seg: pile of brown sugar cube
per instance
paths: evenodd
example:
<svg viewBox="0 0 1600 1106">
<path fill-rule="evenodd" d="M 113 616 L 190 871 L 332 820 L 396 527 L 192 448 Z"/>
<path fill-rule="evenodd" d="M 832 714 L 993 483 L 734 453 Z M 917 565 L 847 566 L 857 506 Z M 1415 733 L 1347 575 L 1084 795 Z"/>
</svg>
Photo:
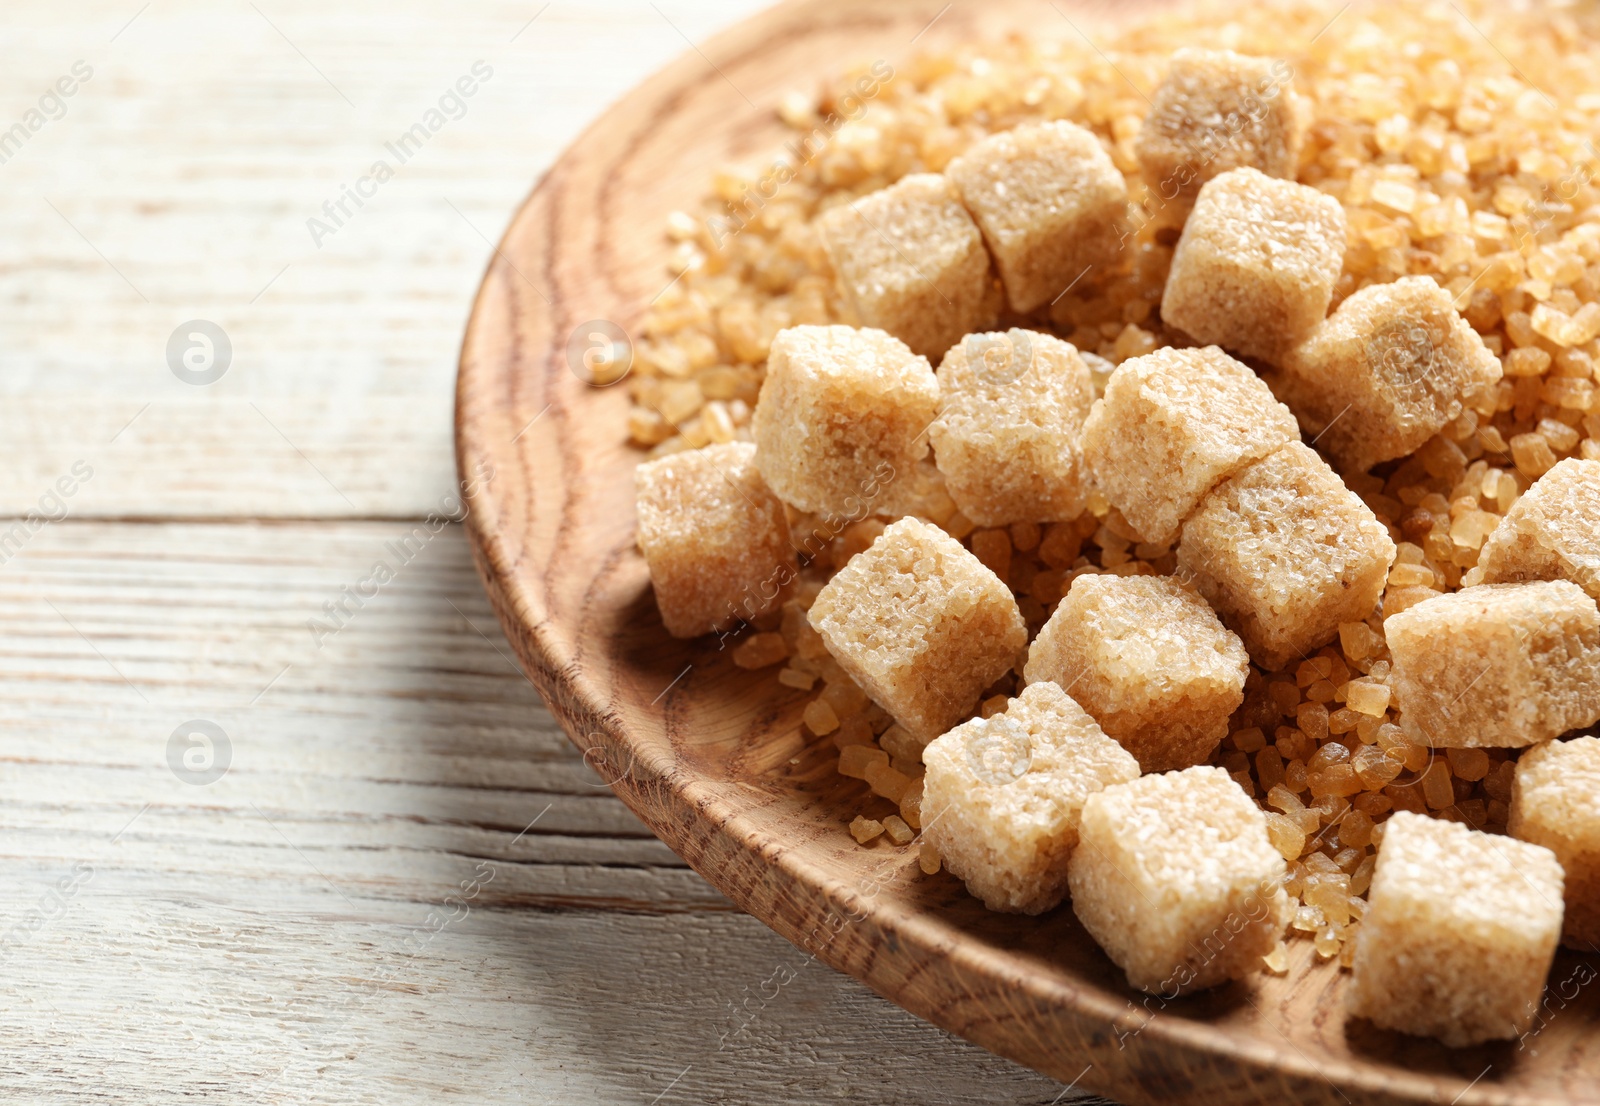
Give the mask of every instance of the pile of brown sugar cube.
<svg viewBox="0 0 1600 1106">
<path fill-rule="evenodd" d="M 638 536 L 665 628 L 679 638 L 718 633 L 742 668 L 784 664 L 779 682 L 810 694 L 803 725 L 838 746 L 839 770 L 895 812 L 850 823 L 856 842 L 916 846 L 923 872 L 949 871 L 992 910 L 1040 914 L 1064 902 L 1134 987 L 1169 998 L 1290 965 L 1286 932 L 1311 936 L 1317 953 L 1347 966 L 1350 1014 L 1455 1046 L 1519 1037 L 1533 1025 L 1558 943 L 1591 950 L 1600 939 L 1600 738 L 1574 734 L 1600 721 L 1600 461 L 1584 453 L 1543 467 L 1528 489 L 1455 461 L 1448 435 L 1530 359 L 1486 342 L 1470 318 L 1475 302 L 1420 274 L 1340 288 L 1357 229 L 1338 196 L 1296 179 L 1307 125 L 1286 61 L 1217 50 L 1175 51 L 1132 144 L 1145 195 L 1163 198 L 1153 225 L 1135 225 L 1127 178 L 1101 135 L 1066 119 L 1025 122 L 974 141 L 946 163 L 825 209 L 811 225 L 846 321 L 791 324 L 772 335 L 746 433 L 669 453 L 638 467 Z M 1115 365 L 1059 335 L 1076 302 L 1131 265 L 1137 241 L 1169 243 L 1158 311 L 1165 342 L 1123 351 Z M 1472 491 L 1432 509 L 1473 560 L 1443 587 L 1431 564 L 1433 530 L 1410 531 L 1377 514 L 1388 471 L 1458 472 Z M 1589 325 L 1583 310 L 1545 327 Z"/>
</svg>

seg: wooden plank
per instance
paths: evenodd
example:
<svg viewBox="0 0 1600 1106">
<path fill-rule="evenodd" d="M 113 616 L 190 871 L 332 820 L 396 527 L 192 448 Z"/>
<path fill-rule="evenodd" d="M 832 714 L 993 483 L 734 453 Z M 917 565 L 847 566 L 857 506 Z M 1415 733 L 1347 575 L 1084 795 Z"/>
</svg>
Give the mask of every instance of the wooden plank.
<svg viewBox="0 0 1600 1106">
<path fill-rule="evenodd" d="M 444 397 L 304 395 L 249 397 L 111 393 L 90 398 L 35 393 L 0 402 L 0 424 L 14 447 L 0 463 L 0 513 L 55 515 L 65 509 L 78 518 L 181 517 L 414 518 L 444 509 L 456 483 Z M 74 471 L 90 473 L 59 506 L 49 496 Z"/>
<path fill-rule="evenodd" d="M 46 527 L 0 569 L 0 979 L 0 1030 L 12 1044 L 0 1065 L 0 1097 L 35 1100 L 87 1094 L 134 1103 L 210 1092 L 260 1102 L 528 1101 L 889 1101 L 1048 1103 L 1062 1087 L 937 1031 L 806 956 L 730 905 L 659 842 L 600 784 L 513 665 L 456 527 L 443 529 L 402 566 L 394 548 L 412 528 L 399 523 L 123 524 L 68 521 Z M 181 781 L 168 764 L 168 735 L 195 717 L 223 726 L 233 754 L 228 772 L 210 785 Z M 306 623 L 387 557 L 396 576 L 318 644 Z"/>
<path fill-rule="evenodd" d="M 42 530 L 0 573 L 0 642 L 7 659 L 0 680 L 0 752 L 24 768 L 0 781 L 15 858 L 42 861 L 66 856 L 71 840 L 98 837 L 105 823 L 152 804 L 129 835 L 147 835 L 162 864 L 238 874 L 298 862 L 283 849 L 285 835 L 301 850 L 328 851 L 327 874 L 347 892 L 425 901 L 442 897 L 481 856 L 538 861 L 524 879 L 502 882 L 500 892 L 518 901 L 581 898 L 586 877 L 596 898 L 625 903 L 629 868 L 679 868 L 679 876 L 651 881 L 647 902 L 681 876 L 683 899 L 673 906 L 728 909 L 608 793 L 552 722 L 501 640 L 457 532 L 402 524 L 192 526 L 80 524 L 68 521 Z M 214 721 L 227 736 L 232 767 L 215 783 L 197 787 L 174 776 L 166 759 L 170 733 L 193 718 Z M 165 849 L 197 818 L 207 825 L 226 811 L 240 850 L 220 858 Z M 355 593 L 382 560 L 396 576 L 370 599 Z M 545 815 L 511 853 L 507 841 L 543 811 Z M 409 535 L 417 552 L 405 565 L 395 551 Z M 35 744 L 41 726 L 54 735 L 47 757 Z M 329 614 L 326 605 L 343 601 L 348 614 Z"/>
<path fill-rule="evenodd" d="M 97 474 L 71 502 L 78 517 L 422 517 L 455 483 L 449 447 L 455 365 L 464 322 L 485 263 L 513 211 L 554 157 L 605 104 L 715 27 L 760 6 L 759 0 L 566 3 L 497 0 L 465 8 L 413 0 L 381 5 L 282 0 L 219 6 L 195 0 L 140 4 L 106 0 L 74 8 L 32 0 L 7 5 L 6 65 L 0 68 L 0 119 L 8 127 L 65 76 L 77 83 L 63 110 L 0 165 L 8 201 L 0 210 L 0 440 L 0 514 L 25 513 L 75 461 L 86 460 Z M 182 383 L 167 366 L 166 344 L 181 322 L 215 321 L 233 346 L 227 373 L 207 387 Z M 387 149 L 481 61 L 492 73 L 404 164 Z M 383 158 L 395 173 L 326 235 L 307 226 Z"/>
<path fill-rule="evenodd" d="M 0 1092 L 9 1100 L 175 1101 L 190 1095 L 258 1103 L 528 1102 L 549 1103 L 895 1102 L 1044 1104 L 1058 1101 L 1059 1085 L 934 1030 L 795 950 L 751 918 L 735 914 L 684 916 L 526 910 L 359 901 L 354 911 L 335 894 L 283 880 L 150 877 L 122 869 L 120 860 L 102 860 L 40 932 L 7 959 L 0 1027 L 9 1044 L 0 1063 Z M 52 869 L 18 890 L 32 901 L 59 872 Z"/>
</svg>

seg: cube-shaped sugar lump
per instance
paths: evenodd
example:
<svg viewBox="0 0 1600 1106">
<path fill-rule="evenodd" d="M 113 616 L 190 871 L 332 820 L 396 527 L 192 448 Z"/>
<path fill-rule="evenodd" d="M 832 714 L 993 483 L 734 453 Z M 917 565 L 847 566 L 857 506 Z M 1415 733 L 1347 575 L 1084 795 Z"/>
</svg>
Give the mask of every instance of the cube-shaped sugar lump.
<svg viewBox="0 0 1600 1106">
<path fill-rule="evenodd" d="M 1109 378 L 1103 400 L 1092 409 L 1084 431 L 1085 458 L 1098 488 L 1142 537 L 1151 542 L 1169 542 L 1208 491 L 1228 476 L 1300 437 L 1295 418 L 1250 369 L 1214 346 L 1190 349 L 1165 348 L 1124 362 Z"/>
<path fill-rule="evenodd" d="M 1565 878 L 1563 940 L 1572 948 L 1591 949 L 1600 944 L 1600 738 L 1587 736 L 1564 741 L 1554 741 L 1528 750 L 1517 762 L 1507 831 L 1514 837 L 1550 849 L 1560 862 Z"/>
<path fill-rule="evenodd" d="M 1155 216 L 1162 224 L 1181 225 L 1201 187 L 1212 178 L 1235 168 L 1250 167 L 1276 178 L 1294 179 L 1302 136 L 1291 88 L 1292 68 L 1282 59 L 1247 56 L 1230 51 L 1186 48 L 1173 53 L 1167 75 L 1156 90 L 1134 146 Z"/>
<path fill-rule="evenodd" d="M 1253 660 L 1267 669 L 1277 669 L 1323 645 L 1336 635 L 1340 623 L 1365 620 L 1379 601 L 1396 548 L 1386 528 L 1314 451 L 1296 441 L 1246 468 L 1211 491 L 1184 525 L 1177 558 L 1177 575 L 1193 583 L 1225 623 L 1239 635 Z"/>
<path fill-rule="evenodd" d="M 1477 831 L 1455 823 L 1400 810 L 1388 820 L 1369 893 L 1369 909 L 1357 931 L 1348 998 L 1350 1013 L 1389 1030 L 1438 1038 L 1451 1048 L 1516 1037 L 1528 1030 L 1537 1011 L 1561 931 L 1563 870 L 1552 852 L 1543 847 Z"/>
<path fill-rule="evenodd" d="M 1139 777 L 1136 759 L 1103 732 L 1090 715 L 1055 684 L 1046 683 L 1029 686 L 1002 713 L 964 722 L 925 747 L 922 811 L 924 837 L 935 846 L 945 869 L 964 880 L 970 892 L 992 910 L 1037 914 L 1056 906 L 1066 892 L 1068 859 L 1077 843 L 1079 818 L 1087 796 L 1108 786 Z"/>
<path fill-rule="evenodd" d="M 1493 385 L 1501 376 L 1501 364 L 1470 325 L 1455 311 L 1450 294 L 1428 277 L 1405 277 L 1390 283 L 1371 285 L 1352 294 L 1282 361 L 1282 373 L 1268 378 L 1276 394 L 1294 410 L 1303 429 L 1344 473 L 1366 472 L 1373 464 L 1411 454 L 1462 411 L 1464 399 Z"/>
<path fill-rule="evenodd" d="M 912 471 L 928 451 L 927 431 L 938 410 L 938 382 L 927 360 L 884 331 L 837 326 L 796 326 L 776 334 L 751 424 L 761 474 L 776 495 L 801 511 L 835 517 L 858 517 L 866 513 L 898 515 L 913 497 Z"/>
<path fill-rule="evenodd" d="M 890 525 L 867 550 L 856 555 L 823 587 L 808 612 L 809 624 L 820 634 L 828 651 L 855 683 L 914 736 L 929 741 L 972 715 L 982 692 L 1015 664 L 1028 639 L 1025 625 L 1011 590 L 966 548 L 936 527 L 909 516 Z"/>
<path fill-rule="evenodd" d="M 1066 521 L 1082 514 L 1089 490 L 1082 449 L 1082 429 L 1094 399 L 1092 376 L 1074 346 L 1055 337 L 1016 328 L 1006 332 L 969 335 L 946 354 L 937 372 L 940 387 L 939 416 L 930 431 L 937 467 L 945 476 L 947 492 L 966 516 L 980 526 L 993 527 L 1019 522 Z"/>
<path fill-rule="evenodd" d="M 1282 886 L 1287 876 L 1286 863 L 1270 841 L 1262 811 L 1222 768 L 1203 766 L 1143 777 L 1093 794 L 1085 802 L 1079 826 L 1079 843 L 1069 862 L 1069 882 L 1074 912 L 1133 987 L 1169 998 L 1242 977 L 1258 969 L 1282 935 L 1293 909 Z"/>
<path fill-rule="evenodd" d="M 1347 220 L 1337 199 L 1308 186 L 1272 177 L 1249 167 L 1221 173 L 1202 187 L 1174 251 L 1161 306 L 1162 319 L 1202 343 L 1215 343 L 1238 353 L 1275 364 L 1325 318 L 1343 261 Z"/>
<path fill-rule="evenodd" d="M 772 610 L 795 575 L 796 555 L 790 541 L 784 506 L 769 490 L 757 471 L 755 445 L 735 442 L 672 454 L 636 468 L 637 543 L 646 560 L 663 622 L 672 636 L 689 637 L 729 627 Z"/>
<path fill-rule="evenodd" d="M 1143 772 L 1157 772 L 1204 763 L 1228 732 L 1230 715 L 1242 704 L 1249 659 L 1239 638 L 1222 624 L 1202 597 L 1171 577 L 1080 575 L 1030 646 L 1024 675 L 1029 684 L 1050 680 L 1066 689 L 1110 735 L 1137 758 Z"/>
<path fill-rule="evenodd" d="M 1400 714 L 1399 723 L 1412 741 L 1436 747 L 1520 747 L 1539 743 L 1600 720 L 1600 609 L 1578 586 L 1566 581 L 1482 585 L 1430 598 L 1387 618 L 1383 629 L 1393 658 L 1389 684 Z"/>
<path fill-rule="evenodd" d="M 1093 132 L 1067 121 L 1026 124 L 982 139 L 949 163 L 945 171 L 978 224 L 998 267 L 1012 310 L 1024 314 L 1055 301 L 1069 286 L 1117 260 L 1127 233 L 1127 183 Z"/>
<path fill-rule="evenodd" d="M 818 220 L 820 235 L 842 291 L 853 306 L 863 326 L 879 328 L 898 337 L 920 356 L 939 357 L 964 334 L 992 326 L 1001 301 L 980 231 L 947 180 L 939 174 L 912 174 L 888 187 L 827 211 Z"/>
<path fill-rule="evenodd" d="M 1571 458 L 1561 461 L 1543 475 L 1516 502 L 1484 544 L 1477 564 L 1483 569 L 1485 583 L 1566 579 L 1582 587 L 1590 596 L 1600 600 L 1600 461 Z"/>
</svg>

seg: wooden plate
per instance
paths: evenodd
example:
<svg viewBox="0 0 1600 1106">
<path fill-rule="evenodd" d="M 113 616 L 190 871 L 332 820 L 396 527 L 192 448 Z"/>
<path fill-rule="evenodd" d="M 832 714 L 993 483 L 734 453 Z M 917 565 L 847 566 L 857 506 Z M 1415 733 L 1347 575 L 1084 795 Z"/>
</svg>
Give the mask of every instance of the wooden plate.
<svg viewBox="0 0 1600 1106">
<path fill-rule="evenodd" d="M 771 674 L 738 671 L 714 640 L 678 643 L 662 631 L 634 539 L 632 471 L 639 456 L 623 443 L 624 390 L 586 386 L 568 366 L 568 338 L 590 320 L 611 320 L 631 332 L 667 282 L 663 219 L 674 209 L 693 209 L 717 166 L 776 154 L 785 138 L 772 110 L 785 91 L 812 88 L 847 62 L 886 59 L 898 67 L 918 50 L 1022 28 L 1046 36 L 1104 33 L 1107 12 L 1079 1 L 792 0 L 692 50 L 609 110 L 550 171 L 516 217 L 482 283 L 461 354 L 457 417 L 458 460 L 470 497 L 469 534 L 490 596 L 527 672 L 585 756 L 650 827 L 717 888 L 798 946 L 928 1020 L 1026 1065 L 1125 1101 L 1349 1103 L 1390 1102 L 1492 1103 L 1600 1100 L 1600 986 L 1582 986 L 1597 974 L 1567 952 L 1557 958 L 1542 1028 L 1522 1045 L 1455 1051 L 1344 1019 L 1344 978 L 1295 941 L 1292 971 L 1169 1003 L 1131 991 L 1065 907 L 1037 920 L 987 913 L 949 875 L 921 878 L 911 852 L 855 846 L 843 829 L 862 802 L 862 784 L 836 776 L 831 743 L 804 741 L 798 725 L 804 696 L 778 687 Z M 722 1047 L 738 1048 L 768 1002 L 781 1001 L 782 975 L 729 995 Z"/>
</svg>

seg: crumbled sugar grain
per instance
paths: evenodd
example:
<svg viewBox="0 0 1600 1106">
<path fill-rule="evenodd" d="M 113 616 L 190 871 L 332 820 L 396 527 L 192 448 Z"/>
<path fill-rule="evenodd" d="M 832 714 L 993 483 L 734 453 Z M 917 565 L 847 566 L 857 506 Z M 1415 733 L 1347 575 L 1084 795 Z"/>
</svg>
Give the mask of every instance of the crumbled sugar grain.
<svg viewBox="0 0 1600 1106">
<path fill-rule="evenodd" d="M 838 767 L 839 774 L 847 777 L 866 780 L 869 772 L 887 767 L 889 758 L 887 753 L 868 744 L 852 744 L 841 749 Z"/>
<path fill-rule="evenodd" d="M 922 829 L 921 808 L 923 799 L 924 777 L 919 776 L 911 781 L 911 784 L 899 802 L 901 816 L 914 831 Z"/>
<path fill-rule="evenodd" d="M 915 836 L 909 825 L 899 815 L 889 815 L 883 821 L 884 831 L 892 843 L 898 846 L 905 845 L 911 842 Z"/>
<path fill-rule="evenodd" d="M 859 845 L 865 845 L 885 833 L 883 823 L 876 820 L 857 815 L 850 824 L 849 831 Z"/>
<path fill-rule="evenodd" d="M 782 598 L 783 587 L 795 576 L 795 556 L 782 503 L 771 493 L 758 472 L 755 447 L 747 443 L 729 443 L 641 464 L 636 471 L 638 544 L 648 566 L 663 624 L 674 637 L 692 637 L 739 624 L 769 612 Z"/>
<path fill-rule="evenodd" d="M 1078 838 L 1078 822 L 1086 797 L 1104 787 L 1139 777 L 1137 761 L 1104 733 L 1089 714 L 1054 683 L 1030 684 L 1001 715 L 968 721 L 935 739 L 925 750 L 924 837 L 933 845 L 945 868 L 966 882 L 968 889 L 991 909 L 1036 914 L 1054 907 L 1066 892 L 1067 864 Z"/>
<path fill-rule="evenodd" d="M 1391 818 L 1370 888 L 1369 907 L 1356 936 L 1349 993 L 1350 1011 L 1384 1028 L 1437 1037 L 1452 1048 L 1519 1036 L 1529 1029 L 1536 1014 L 1561 931 L 1563 873 L 1554 853 L 1543 847 L 1479 832 L 1453 823 L 1402 812 Z"/>
<path fill-rule="evenodd" d="M 1220 767 L 1192 767 L 1179 772 L 1151 775 L 1089 795 L 1079 826 L 1080 843 L 1068 865 L 1073 908 L 1080 921 L 1136 988 L 1168 996 L 1207 988 L 1256 970 L 1280 939 L 1293 910 L 1283 887 L 1287 866 L 1269 839 L 1263 813 Z"/>
<path fill-rule="evenodd" d="M 1382 717 L 1386 713 L 1391 697 L 1391 691 L 1387 686 L 1366 681 L 1351 681 L 1346 688 L 1346 702 L 1351 710 L 1374 717 Z"/>
<path fill-rule="evenodd" d="M 733 663 L 738 667 L 746 669 L 758 669 L 768 667 L 787 658 L 788 650 L 781 634 L 775 633 L 754 633 L 734 647 L 732 654 Z"/>
<path fill-rule="evenodd" d="M 824 736 L 836 730 L 839 724 L 837 716 L 830 705 L 824 700 L 819 698 L 808 704 L 804 710 L 802 720 L 805 726 L 815 735 Z"/>
<path fill-rule="evenodd" d="M 1118 577 L 1080 576 L 1031 645 L 1024 674 L 1030 684 L 1050 680 L 1064 688 L 1094 717 L 1104 731 L 1133 753 L 1146 773 L 1202 764 L 1229 732 L 1229 718 L 1242 702 L 1249 658 L 1237 636 L 1225 628 L 1202 598 L 1174 578 L 1147 576 Z"/>
<path fill-rule="evenodd" d="M 874 763 L 867 766 L 864 777 L 873 793 L 898 806 L 909 790 L 912 782 L 910 777 L 890 763 Z"/>
<path fill-rule="evenodd" d="M 777 679 L 781 685 L 798 690 L 809 690 L 815 685 L 816 677 L 810 673 L 790 667 L 786 667 L 779 672 Z"/>
</svg>

